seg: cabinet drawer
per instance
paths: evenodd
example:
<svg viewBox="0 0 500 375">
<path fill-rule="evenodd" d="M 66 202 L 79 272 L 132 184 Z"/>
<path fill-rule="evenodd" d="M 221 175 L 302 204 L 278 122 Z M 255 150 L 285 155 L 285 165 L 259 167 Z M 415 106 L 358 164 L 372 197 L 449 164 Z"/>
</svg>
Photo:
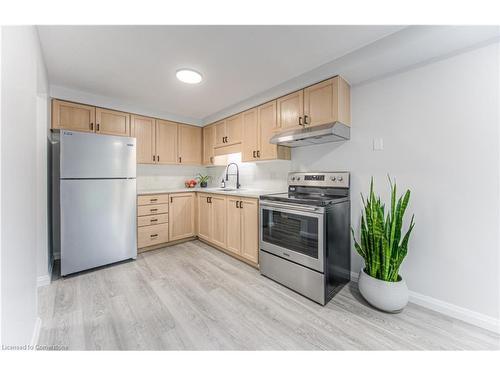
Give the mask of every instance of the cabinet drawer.
<svg viewBox="0 0 500 375">
<path fill-rule="evenodd" d="M 160 224 L 156 225 L 152 225 L 144 227 L 138 227 L 138 248 L 142 248 L 163 243 L 168 242 L 168 224 Z"/>
<path fill-rule="evenodd" d="M 139 216 L 137 219 L 137 223 L 138 227 L 142 227 L 152 225 L 168 223 L 168 214 L 158 214 L 160 215 L 143 216 Z"/>
<path fill-rule="evenodd" d="M 162 214 L 168 213 L 168 204 L 155 204 L 157 205 L 139 206 L 137 207 L 138 215 L 139 216 Z"/>
<path fill-rule="evenodd" d="M 169 198 L 168 194 L 163 194 L 161 195 L 144 195 L 138 196 L 137 203 L 140 206 L 146 205 L 161 204 L 168 204 L 168 198 Z"/>
</svg>

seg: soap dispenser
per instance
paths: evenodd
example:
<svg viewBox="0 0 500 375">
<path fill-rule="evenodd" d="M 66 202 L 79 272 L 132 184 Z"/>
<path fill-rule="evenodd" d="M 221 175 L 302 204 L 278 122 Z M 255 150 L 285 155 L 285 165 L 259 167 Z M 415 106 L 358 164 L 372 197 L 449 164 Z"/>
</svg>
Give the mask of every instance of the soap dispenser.
<svg viewBox="0 0 500 375">
<path fill-rule="evenodd" d="M 226 186 L 225 185 L 225 181 L 223 178 L 221 181 L 221 188 L 225 188 Z"/>
</svg>

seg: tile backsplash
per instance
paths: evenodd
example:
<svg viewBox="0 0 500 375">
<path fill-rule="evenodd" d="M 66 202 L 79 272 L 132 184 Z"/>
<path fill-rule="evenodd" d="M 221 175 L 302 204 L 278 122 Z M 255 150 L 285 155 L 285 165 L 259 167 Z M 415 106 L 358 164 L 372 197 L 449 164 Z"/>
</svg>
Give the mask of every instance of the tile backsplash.
<svg viewBox="0 0 500 375">
<path fill-rule="evenodd" d="M 168 165 L 144 165 L 137 165 L 137 190 L 151 190 L 167 188 L 180 188 L 184 187 L 184 183 L 186 180 L 195 178 L 198 173 L 207 174 L 207 168 L 202 166 L 190 166 Z"/>
<path fill-rule="evenodd" d="M 288 173 L 291 169 L 291 161 L 264 161 L 256 163 L 249 162 L 245 163 L 241 163 L 241 154 L 235 154 L 227 155 L 226 161 L 229 163 L 233 162 L 239 165 L 240 179 L 241 188 L 270 190 L 277 191 L 287 191 L 287 179 Z M 221 180 L 225 178 L 226 170 L 226 166 L 215 166 L 207 168 L 207 173 L 212 177 L 211 182 L 211 186 L 220 186 Z M 232 187 L 236 185 L 236 175 L 231 175 L 236 173 L 236 168 L 231 165 L 229 179 L 226 183 L 226 187 Z"/>
<path fill-rule="evenodd" d="M 184 182 L 189 179 L 195 178 L 198 173 L 207 174 L 212 177 L 209 183 L 209 187 L 219 187 L 222 179 L 225 178 L 226 164 L 233 162 L 238 163 L 240 174 L 240 183 L 242 188 L 278 191 L 287 191 L 287 177 L 288 173 L 291 169 L 291 161 L 264 161 L 256 163 L 241 163 L 241 154 L 234 154 L 228 155 L 217 161 L 222 166 L 213 166 L 209 167 L 199 166 L 157 165 L 137 165 L 137 190 L 151 190 L 167 188 L 177 188 L 184 187 Z M 236 182 L 236 176 L 231 175 L 225 185 L 229 187 L 235 186 Z M 233 166 L 230 171 L 231 174 L 236 173 L 236 168 Z"/>
</svg>

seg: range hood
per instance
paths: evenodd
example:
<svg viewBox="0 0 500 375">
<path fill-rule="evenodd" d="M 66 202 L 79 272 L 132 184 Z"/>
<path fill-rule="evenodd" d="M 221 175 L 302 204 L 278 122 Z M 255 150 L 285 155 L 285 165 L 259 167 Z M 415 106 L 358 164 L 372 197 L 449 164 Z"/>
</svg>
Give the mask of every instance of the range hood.
<svg viewBox="0 0 500 375">
<path fill-rule="evenodd" d="M 291 147 L 297 147 L 332 142 L 345 141 L 350 139 L 350 127 L 338 121 L 333 123 L 312 127 L 295 130 L 286 131 L 276 134 L 270 139 L 270 143 Z"/>
</svg>

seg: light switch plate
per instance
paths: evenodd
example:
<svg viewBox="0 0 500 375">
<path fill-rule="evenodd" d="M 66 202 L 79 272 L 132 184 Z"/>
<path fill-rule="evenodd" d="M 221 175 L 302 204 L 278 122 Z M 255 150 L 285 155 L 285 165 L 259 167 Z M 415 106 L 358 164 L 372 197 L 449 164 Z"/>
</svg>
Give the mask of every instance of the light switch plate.
<svg viewBox="0 0 500 375">
<path fill-rule="evenodd" d="M 373 150 L 376 151 L 380 151 L 384 149 L 383 140 L 383 138 L 374 138 L 373 141 Z"/>
</svg>

